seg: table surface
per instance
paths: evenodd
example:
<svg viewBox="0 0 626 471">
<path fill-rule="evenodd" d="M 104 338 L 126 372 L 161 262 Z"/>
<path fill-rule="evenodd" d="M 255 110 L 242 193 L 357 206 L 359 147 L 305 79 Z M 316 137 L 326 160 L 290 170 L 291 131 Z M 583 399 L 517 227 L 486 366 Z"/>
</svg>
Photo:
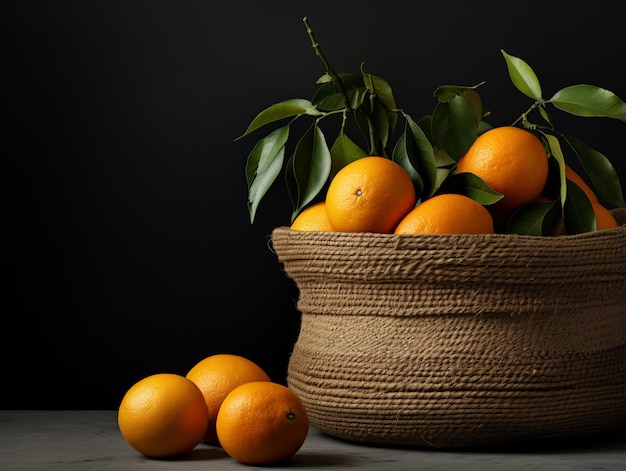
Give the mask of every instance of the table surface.
<svg viewBox="0 0 626 471">
<path fill-rule="evenodd" d="M 184 458 L 173 460 L 157 460 L 147 458 L 133 450 L 123 439 L 117 426 L 116 411 L 0 411 L 0 470 L 12 471 L 25 470 L 118 470 L 232 470 L 269 469 L 241 464 L 226 455 L 221 448 L 201 443 Z M 390 448 L 351 443 L 328 436 L 312 428 L 300 451 L 279 469 L 333 470 L 351 469 L 420 470 L 543 470 L 626 470 L 626 427 L 609 434 L 545 444 L 540 447 L 465 451 Z"/>
</svg>

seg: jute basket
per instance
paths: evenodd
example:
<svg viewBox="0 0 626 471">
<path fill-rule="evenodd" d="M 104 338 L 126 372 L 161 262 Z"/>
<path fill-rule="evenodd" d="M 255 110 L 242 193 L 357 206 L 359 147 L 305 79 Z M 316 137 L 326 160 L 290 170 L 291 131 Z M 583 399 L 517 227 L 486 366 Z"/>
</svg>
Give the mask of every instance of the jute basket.
<svg viewBox="0 0 626 471">
<path fill-rule="evenodd" d="M 544 237 L 509 235 L 422 235 L 400 236 L 386 234 L 299 232 L 281 226 L 272 232 L 272 245 L 287 274 L 299 288 L 298 308 L 302 315 L 300 332 L 289 361 L 287 384 L 302 398 L 314 427 L 335 437 L 368 444 L 439 447 L 470 447 L 578 436 L 614 429 L 626 424 L 626 224 L 616 229 L 570 236 Z M 626 209 L 614 211 L 621 224 L 626 223 Z"/>
</svg>

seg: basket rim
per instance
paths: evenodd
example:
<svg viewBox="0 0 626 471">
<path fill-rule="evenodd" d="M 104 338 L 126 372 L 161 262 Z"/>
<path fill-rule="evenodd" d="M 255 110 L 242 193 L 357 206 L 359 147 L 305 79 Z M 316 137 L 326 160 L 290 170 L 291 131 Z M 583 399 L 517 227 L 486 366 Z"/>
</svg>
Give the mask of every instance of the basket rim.
<svg viewBox="0 0 626 471">
<path fill-rule="evenodd" d="M 620 225 L 616 228 L 593 231 L 576 234 L 568 234 L 556 236 L 545 236 L 501 233 L 487 234 L 396 234 L 390 233 L 356 232 L 303 231 L 293 230 L 288 226 L 282 225 L 274 228 L 270 237 L 272 239 L 277 235 L 293 238 L 315 239 L 333 241 L 347 240 L 396 241 L 406 240 L 415 241 L 423 240 L 427 241 L 458 240 L 462 239 L 471 242 L 511 242 L 518 241 L 526 243 L 535 241 L 538 245 L 557 242 L 557 244 L 589 239 L 602 238 L 609 236 L 619 237 L 626 232 L 626 207 L 619 207 L 611 210 Z"/>
</svg>

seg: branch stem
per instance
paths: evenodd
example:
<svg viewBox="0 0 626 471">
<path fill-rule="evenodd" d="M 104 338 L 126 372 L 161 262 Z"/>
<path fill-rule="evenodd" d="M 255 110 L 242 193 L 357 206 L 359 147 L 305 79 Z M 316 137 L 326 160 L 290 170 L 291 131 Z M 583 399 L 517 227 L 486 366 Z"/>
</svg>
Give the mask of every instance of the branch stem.
<svg viewBox="0 0 626 471">
<path fill-rule="evenodd" d="M 334 70 L 322 51 L 306 16 L 303 19 L 307 33 L 311 41 L 312 46 L 316 54 L 321 60 L 325 66 L 326 72 L 343 97 L 344 105 L 346 109 L 350 109 L 350 105 L 348 97 L 342 80 Z"/>
<path fill-rule="evenodd" d="M 530 113 L 534 110 L 538 108 L 542 103 L 546 102 L 542 100 L 543 101 L 537 101 L 532 104 L 527 111 L 521 114 L 512 124 L 514 126 L 521 121 L 524 126 L 525 126 L 529 123 L 527 118 Z"/>
</svg>

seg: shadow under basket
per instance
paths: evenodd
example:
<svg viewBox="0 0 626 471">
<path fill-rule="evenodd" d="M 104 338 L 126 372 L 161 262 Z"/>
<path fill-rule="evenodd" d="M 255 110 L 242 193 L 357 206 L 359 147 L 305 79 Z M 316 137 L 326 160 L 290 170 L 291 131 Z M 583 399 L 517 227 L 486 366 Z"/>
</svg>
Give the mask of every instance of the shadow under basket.
<svg viewBox="0 0 626 471">
<path fill-rule="evenodd" d="M 300 331 L 288 364 L 288 384 L 303 400 L 312 425 L 320 431 L 345 440 L 378 445 L 442 447 L 476 447 L 588 435 L 622 427 L 626 419 L 626 208 L 613 211 L 621 227 L 571 236 L 543 237 L 499 234 L 483 235 L 398 235 L 388 234 L 304 232 L 282 227 L 274 229 L 271 242 L 276 255 L 299 290 L 298 309 L 302 315 Z"/>
</svg>

